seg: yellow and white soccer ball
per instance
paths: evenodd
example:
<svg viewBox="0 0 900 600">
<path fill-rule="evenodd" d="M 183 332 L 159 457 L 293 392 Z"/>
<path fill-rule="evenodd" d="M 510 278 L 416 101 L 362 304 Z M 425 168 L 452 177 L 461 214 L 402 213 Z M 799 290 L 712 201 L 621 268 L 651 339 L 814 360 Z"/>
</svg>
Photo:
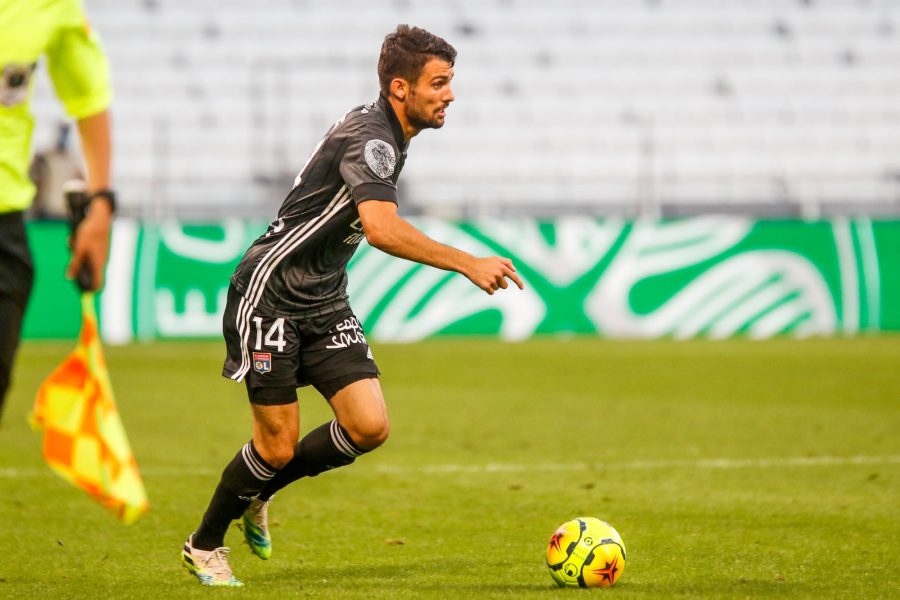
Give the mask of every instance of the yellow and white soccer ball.
<svg viewBox="0 0 900 600">
<path fill-rule="evenodd" d="M 563 524 L 556 530 L 549 542 L 547 550 L 547 563 L 552 577 L 559 587 L 611 587 L 620 577 L 626 564 L 626 552 L 624 543 L 618 532 L 608 523 L 592 517 L 579 517 Z"/>
</svg>

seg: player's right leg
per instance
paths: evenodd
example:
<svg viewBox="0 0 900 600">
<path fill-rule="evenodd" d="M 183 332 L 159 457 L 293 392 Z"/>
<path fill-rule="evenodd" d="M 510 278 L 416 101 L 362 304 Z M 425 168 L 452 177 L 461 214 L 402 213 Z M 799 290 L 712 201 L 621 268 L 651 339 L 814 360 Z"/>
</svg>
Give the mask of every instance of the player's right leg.
<svg viewBox="0 0 900 600">
<path fill-rule="evenodd" d="M 193 534 L 185 542 L 182 552 L 182 562 L 186 569 L 195 576 L 205 585 L 214 586 L 240 587 L 244 584 L 234 576 L 227 558 L 229 548 L 221 547 L 210 550 L 202 550 L 194 547 Z"/>
<path fill-rule="evenodd" d="M 299 410 L 296 395 L 296 380 L 299 340 L 291 325 L 279 320 L 282 336 L 278 345 L 264 352 L 256 346 L 263 342 L 262 336 L 242 335 L 236 318 L 242 297 L 232 288 L 229 293 L 224 320 L 224 329 L 228 354 L 224 372 L 229 377 L 231 369 L 249 355 L 253 357 L 252 368 L 245 376 L 253 417 L 253 438 L 240 449 L 225 469 L 199 526 L 186 543 L 182 559 L 187 569 L 206 585 L 235 585 L 236 580 L 227 564 L 227 549 L 224 545 L 225 535 L 232 521 L 241 517 L 278 470 L 292 459 L 299 436 Z M 256 326 L 269 325 L 267 317 L 247 315 Z M 204 571 L 203 557 L 211 557 L 212 566 Z"/>
<path fill-rule="evenodd" d="M 225 534 L 232 521 L 242 517 L 255 499 L 280 469 L 291 460 L 298 437 L 299 425 L 298 405 L 295 399 L 291 404 L 263 405 L 253 404 L 253 439 L 242 447 L 225 469 L 199 526 L 186 542 L 182 558 L 185 567 L 205 585 L 241 585 L 232 573 L 226 557 L 228 550 L 224 544 Z M 257 540 L 257 545 L 268 545 L 270 554 L 271 544 L 269 540 Z M 261 550 L 255 549 L 251 546 L 255 553 L 260 554 Z"/>
<path fill-rule="evenodd" d="M 289 404 L 281 405 L 256 404 L 264 399 L 270 400 L 282 397 L 286 400 L 297 396 L 293 387 L 280 390 L 270 389 L 265 392 L 248 387 L 252 404 L 254 432 L 254 441 L 267 461 L 281 469 L 293 459 L 299 433 L 299 415 L 297 411 L 298 404 L 295 400 Z M 258 498 L 266 486 L 256 494 L 241 516 L 241 525 L 245 540 L 253 553 L 263 560 L 269 559 L 272 552 L 272 542 L 268 527 L 268 511 L 270 496 L 263 499 Z M 286 411 L 293 412 L 295 416 L 287 416 Z"/>
</svg>

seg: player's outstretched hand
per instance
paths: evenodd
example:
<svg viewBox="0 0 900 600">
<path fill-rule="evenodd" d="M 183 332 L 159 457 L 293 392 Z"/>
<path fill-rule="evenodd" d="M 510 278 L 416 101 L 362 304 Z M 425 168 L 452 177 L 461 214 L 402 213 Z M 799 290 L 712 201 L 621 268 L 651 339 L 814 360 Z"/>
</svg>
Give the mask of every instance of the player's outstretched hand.
<svg viewBox="0 0 900 600">
<path fill-rule="evenodd" d="M 512 261 L 507 258 L 494 256 L 485 258 L 476 258 L 466 276 L 477 286 L 491 295 L 498 289 L 506 289 L 508 285 L 507 279 L 515 283 L 519 289 L 524 289 L 524 283 L 518 275 Z"/>
</svg>

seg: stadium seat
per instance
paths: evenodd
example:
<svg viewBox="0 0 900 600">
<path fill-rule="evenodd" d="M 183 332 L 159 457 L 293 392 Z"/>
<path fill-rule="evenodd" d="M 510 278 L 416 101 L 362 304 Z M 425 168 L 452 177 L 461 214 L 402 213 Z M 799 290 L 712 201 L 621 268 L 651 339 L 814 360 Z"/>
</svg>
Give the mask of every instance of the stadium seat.
<svg viewBox="0 0 900 600">
<path fill-rule="evenodd" d="M 417 23 L 449 39 L 459 49 L 454 103 L 442 133 L 425 132 L 413 142 L 404 183 L 405 203 L 419 212 L 542 211 L 549 205 L 589 212 L 682 212 L 712 206 L 794 214 L 804 206 L 897 205 L 900 159 L 900 4 L 894 2 L 689 0 L 666 2 L 499 0 L 398 0 L 386 3 L 273 0 L 261 5 L 235 0 L 180 2 L 173 0 L 93 0 L 86 6 L 110 53 L 116 90 L 116 180 L 125 210 L 140 213 L 146 205 L 176 214 L 202 204 L 253 215 L 271 204 L 276 182 L 288 184 L 314 144 L 342 112 L 377 95 L 376 61 L 381 38 L 399 22 Z M 41 118 L 59 115 L 44 76 L 39 82 L 34 108 Z M 37 145 L 49 144 L 55 120 L 39 118 Z"/>
</svg>

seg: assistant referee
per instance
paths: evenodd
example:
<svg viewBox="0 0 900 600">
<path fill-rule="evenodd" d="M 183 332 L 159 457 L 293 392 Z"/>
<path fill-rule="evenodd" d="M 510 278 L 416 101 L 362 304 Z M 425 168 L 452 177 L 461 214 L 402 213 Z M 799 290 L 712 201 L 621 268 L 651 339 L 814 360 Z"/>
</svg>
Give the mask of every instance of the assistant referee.
<svg viewBox="0 0 900 600">
<path fill-rule="evenodd" d="M 72 279 L 84 263 L 88 266 L 93 290 L 101 287 L 108 250 L 110 228 L 115 202 L 109 183 L 111 139 L 108 109 L 111 101 L 108 63 L 96 34 L 91 31 L 80 0 L 0 0 L 0 418 L 21 333 L 22 321 L 33 283 L 33 264 L 27 240 L 23 216 L 34 198 L 35 188 L 28 175 L 34 119 L 30 107 L 34 75 L 38 68 L 47 68 L 56 93 L 68 114 L 76 119 L 88 175 L 88 193 L 92 199 L 87 216 L 75 232 L 72 244 L 72 258 L 65 275 Z"/>
</svg>

